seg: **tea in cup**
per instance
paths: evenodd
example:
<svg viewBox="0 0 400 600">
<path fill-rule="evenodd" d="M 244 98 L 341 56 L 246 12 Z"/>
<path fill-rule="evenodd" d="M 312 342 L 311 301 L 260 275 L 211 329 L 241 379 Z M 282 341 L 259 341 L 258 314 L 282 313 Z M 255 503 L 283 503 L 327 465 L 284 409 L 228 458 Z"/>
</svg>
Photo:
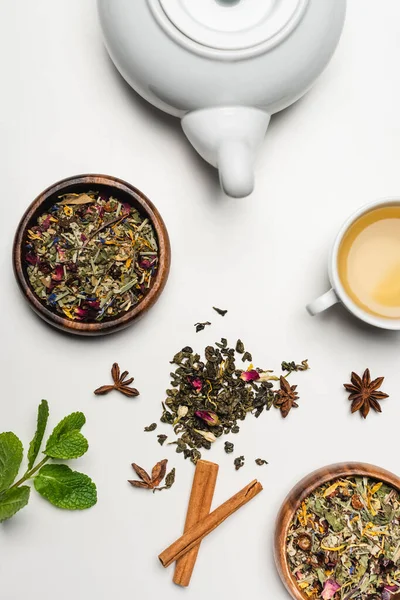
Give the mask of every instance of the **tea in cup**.
<svg viewBox="0 0 400 600">
<path fill-rule="evenodd" d="M 329 272 L 332 289 L 328 292 L 307 306 L 308 313 L 314 315 L 341 301 L 352 313 L 367 323 L 386 329 L 400 329 L 400 199 L 385 199 L 363 207 L 346 222 L 337 236 L 330 259 Z"/>
</svg>

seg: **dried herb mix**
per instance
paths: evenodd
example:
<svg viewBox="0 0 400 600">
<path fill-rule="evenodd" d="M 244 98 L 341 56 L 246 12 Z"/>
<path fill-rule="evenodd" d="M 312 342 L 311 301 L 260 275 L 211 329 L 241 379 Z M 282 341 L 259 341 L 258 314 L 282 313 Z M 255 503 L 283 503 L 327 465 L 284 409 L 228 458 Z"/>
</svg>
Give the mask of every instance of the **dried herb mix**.
<svg viewBox="0 0 400 600">
<path fill-rule="evenodd" d="M 121 202 L 115 197 L 93 191 L 82 194 L 68 194 L 59 197 L 59 201 L 39 217 L 35 225 L 29 230 L 25 246 L 25 258 L 29 282 L 36 296 L 49 307 L 62 316 L 74 320 L 86 322 L 97 322 L 118 317 L 139 303 L 149 290 L 158 268 L 159 254 L 155 231 L 147 218 L 143 218 L 137 210 L 129 204 Z"/>
<path fill-rule="evenodd" d="M 167 391 L 167 397 L 163 405 L 162 422 L 172 426 L 178 438 L 173 444 L 177 446 L 176 451 L 195 463 L 201 458 L 201 449 L 210 449 L 215 440 L 225 434 L 240 432 L 238 422 L 244 420 L 250 412 L 258 418 L 264 410 L 268 411 L 273 407 L 280 409 L 283 416 L 287 416 L 292 407 L 297 407 L 297 397 L 296 386 L 290 386 L 284 376 L 280 377 L 276 376 L 270 371 L 255 368 L 250 364 L 247 370 L 239 369 L 235 363 L 236 356 L 246 352 L 243 344 L 239 339 L 235 349 L 229 348 L 227 340 L 223 338 L 220 343 L 206 347 L 204 359 L 187 346 L 175 355 L 171 363 L 177 367 L 171 374 L 171 387 Z M 228 453 L 233 451 L 233 445 L 226 443 L 225 449 Z M 279 382 L 280 388 L 274 388 L 274 382 Z M 305 360 L 302 364 L 304 369 L 309 366 Z"/>
<path fill-rule="evenodd" d="M 327 600 L 390 600 L 392 594 L 400 591 L 400 497 L 398 491 L 384 483 L 365 477 L 351 477 L 329 482 L 318 488 L 303 502 L 290 526 L 287 539 L 287 554 L 290 569 L 306 597 Z"/>
</svg>

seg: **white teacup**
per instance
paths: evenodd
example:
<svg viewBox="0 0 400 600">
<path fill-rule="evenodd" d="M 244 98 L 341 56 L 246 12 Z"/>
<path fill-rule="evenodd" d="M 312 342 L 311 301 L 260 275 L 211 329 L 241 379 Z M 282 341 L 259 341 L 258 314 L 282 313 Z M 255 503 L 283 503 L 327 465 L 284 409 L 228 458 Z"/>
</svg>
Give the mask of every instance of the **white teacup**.
<svg viewBox="0 0 400 600">
<path fill-rule="evenodd" d="M 393 319 L 376 316 L 364 310 L 353 301 L 346 292 L 341 282 L 338 270 L 338 254 L 341 243 L 350 226 L 364 214 L 374 209 L 385 206 L 400 206 L 400 197 L 382 199 L 369 204 L 362 207 L 357 211 L 344 223 L 337 236 L 332 249 L 329 261 L 329 279 L 332 286 L 330 290 L 306 306 L 308 313 L 313 316 L 324 311 L 334 305 L 340 302 L 354 315 L 363 321 L 371 325 L 381 328 L 391 330 L 400 330 L 400 319 Z"/>
</svg>

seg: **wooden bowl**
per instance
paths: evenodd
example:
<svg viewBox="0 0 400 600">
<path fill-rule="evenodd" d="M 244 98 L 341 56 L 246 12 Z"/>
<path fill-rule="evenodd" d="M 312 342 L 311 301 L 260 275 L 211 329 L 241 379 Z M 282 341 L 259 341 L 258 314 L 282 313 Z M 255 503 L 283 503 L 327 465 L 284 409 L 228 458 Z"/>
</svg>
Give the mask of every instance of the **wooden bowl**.
<svg viewBox="0 0 400 600">
<path fill-rule="evenodd" d="M 25 213 L 20 222 L 16 232 L 13 248 L 13 264 L 15 276 L 21 291 L 33 310 L 48 323 L 64 331 L 76 334 L 90 336 L 109 334 L 127 327 L 151 308 L 162 292 L 167 281 L 170 267 L 171 254 L 169 238 L 165 225 L 162 218 L 153 204 L 143 193 L 128 183 L 111 176 L 99 175 L 79 175 L 62 180 L 48 188 L 34 200 Z M 59 195 L 72 192 L 79 193 L 93 189 L 107 192 L 132 205 L 151 221 L 158 239 L 159 251 L 159 266 L 153 283 L 148 293 L 139 303 L 126 313 L 119 317 L 98 323 L 74 321 L 61 316 L 37 298 L 30 286 L 24 259 L 24 248 L 28 229 L 35 224 L 36 220 L 44 211 L 55 203 Z"/>
<path fill-rule="evenodd" d="M 286 552 L 286 541 L 289 528 L 295 514 L 304 499 L 312 493 L 315 489 L 331 480 L 352 476 L 365 476 L 382 481 L 400 491 L 400 478 L 393 474 L 379 467 L 368 464 L 353 462 L 330 465 L 317 470 L 306 476 L 293 488 L 284 501 L 277 517 L 274 542 L 274 553 L 276 566 L 280 576 L 286 588 L 292 597 L 297 600 L 304 600 L 309 598 L 298 588 L 296 581 L 289 568 Z"/>
</svg>

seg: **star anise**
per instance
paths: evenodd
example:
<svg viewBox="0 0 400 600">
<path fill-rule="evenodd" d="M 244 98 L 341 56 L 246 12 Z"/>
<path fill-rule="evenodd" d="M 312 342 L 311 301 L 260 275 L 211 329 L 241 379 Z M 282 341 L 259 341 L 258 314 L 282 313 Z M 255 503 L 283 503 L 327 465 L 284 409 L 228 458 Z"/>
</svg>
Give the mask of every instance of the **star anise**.
<svg viewBox="0 0 400 600">
<path fill-rule="evenodd" d="M 126 379 L 130 372 L 124 371 L 121 375 L 119 365 L 116 363 L 114 363 L 111 370 L 111 373 L 114 383 L 113 385 L 108 385 L 102 386 L 95 390 L 93 394 L 100 395 L 104 395 L 108 393 L 113 390 L 118 390 L 123 394 L 130 397 L 134 397 L 139 395 L 139 391 L 135 388 L 129 387 L 134 380 L 133 376 L 132 378 Z"/>
<path fill-rule="evenodd" d="M 344 384 L 345 389 L 350 392 L 349 399 L 352 403 L 351 408 L 351 412 L 354 413 L 359 410 L 364 418 L 366 418 L 372 408 L 377 412 L 382 412 L 379 402 L 389 396 L 385 393 L 378 391 L 384 381 L 384 377 L 380 377 L 372 381 L 371 378 L 369 369 L 366 369 L 362 377 L 353 372 L 351 376 L 351 384 Z"/>
<path fill-rule="evenodd" d="M 164 459 L 155 465 L 152 470 L 151 477 L 143 468 L 132 462 L 132 467 L 141 480 L 128 480 L 131 485 L 135 487 L 147 489 L 152 489 L 154 493 L 157 490 L 168 489 L 173 485 L 175 478 L 175 469 L 173 469 L 167 476 L 164 487 L 160 488 L 158 487 L 165 477 L 168 460 Z"/>
<path fill-rule="evenodd" d="M 285 377 L 281 376 L 280 379 L 280 389 L 275 393 L 274 406 L 279 407 L 283 418 L 286 418 L 292 408 L 297 408 L 298 406 L 296 401 L 299 397 L 296 391 L 297 385 L 291 386 Z"/>
</svg>

